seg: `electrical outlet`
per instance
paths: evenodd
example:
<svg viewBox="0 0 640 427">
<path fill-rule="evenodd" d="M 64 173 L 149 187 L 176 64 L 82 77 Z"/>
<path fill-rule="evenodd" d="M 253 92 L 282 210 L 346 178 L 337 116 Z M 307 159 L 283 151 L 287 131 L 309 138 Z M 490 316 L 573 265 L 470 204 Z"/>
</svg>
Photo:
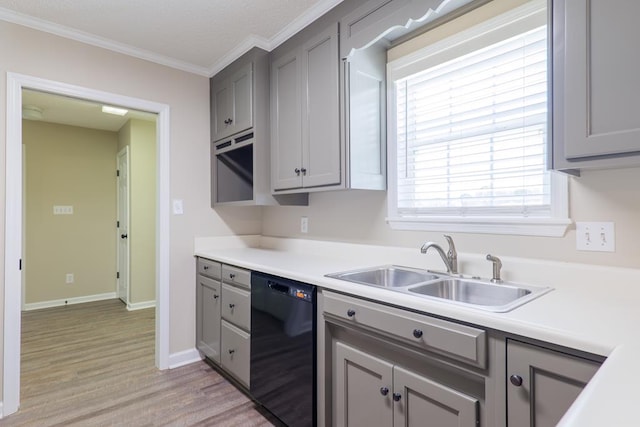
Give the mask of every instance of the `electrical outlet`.
<svg viewBox="0 0 640 427">
<path fill-rule="evenodd" d="M 302 217 L 301 218 L 300 225 L 300 229 L 301 233 L 308 233 L 308 217 L 304 216 Z"/>
<path fill-rule="evenodd" d="M 74 274 L 72 273 L 67 273 L 66 276 L 66 284 L 73 284 L 74 282 Z"/>
<path fill-rule="evenodd" d="M 576 244 L 577 250 L 588 251 L 615 252 L 615 228 L 613 222 L 576 222 Z"/>
</svg>

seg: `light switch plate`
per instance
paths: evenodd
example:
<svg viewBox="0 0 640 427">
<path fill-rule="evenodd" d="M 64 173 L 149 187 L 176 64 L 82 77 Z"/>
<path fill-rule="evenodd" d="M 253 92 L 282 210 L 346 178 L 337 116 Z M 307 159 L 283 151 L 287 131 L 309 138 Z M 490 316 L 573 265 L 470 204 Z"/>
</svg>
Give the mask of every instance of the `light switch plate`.
<svg viewBox="0 0 640 427">
<path fill-rule="evenodd" d="M 304 216 L 302 218 L 301 216 L 300 229 L 301 233 L 308 233 L 308 217 Z"/>
<path fill-rule="evenodd" d="M 576 222 L 576 244 L 577 250 L 588 251 L 615 252 L 615 228 L 613 222 Z"/>
<path fill-rule="evenodd" d="M 56 215 L 72 215 L 73 213 L 73 206 L 54 205 L 53 208 L 53 214 Z"/>
</svg>

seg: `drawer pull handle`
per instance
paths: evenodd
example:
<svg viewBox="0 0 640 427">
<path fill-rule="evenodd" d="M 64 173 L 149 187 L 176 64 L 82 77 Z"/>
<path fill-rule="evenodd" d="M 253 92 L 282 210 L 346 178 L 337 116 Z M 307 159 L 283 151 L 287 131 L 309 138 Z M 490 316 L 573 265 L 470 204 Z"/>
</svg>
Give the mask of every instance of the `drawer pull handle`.
<svg viewBox="0 0 640 427">
<path fill-rule="evenodd" d="M 401 394 L 396 392 L 394 393 L 393 394 L 393 399 L 396 403 L 397 402 L 401 400 Z"/>
<path fill-rule="evenodd" d="M 235 350 L 233 349 L 231 349 L 228 351 L 230 355 L 233 355 L 235 352 Z"/>
<path fill-rule="evenodd" d="M 413 332 L 413 336 L 416 338 L 421 338 L 423 335 L 423 331 L 419 329 L 414 329 Z"/>
<path fill-rule="evenodd" d="M 235 306 L 235 304 L 229 304 L 229 308 L 233 310 Z"/>
<path fill-rule="evenodd" d="M 351 318 L 351 317 L 355 316 L 356 313 L 355 310 L 351 309 L 348 309 L 347 314 L 347 316 Z"/>
<path fill-rule="evenodd" d="M 209 269 L 209 266 L 205 265 L 204 267 L 203 265 L 203 268 L 205 271 Z"/>
<path fill-rule="evenodd" d="M 510 376 L 510 381 L 514 386 L 519 387 L 522 385 L 523 381 L 522 377 L 518 375 L 514 374 Z"/>
<path fill-rule="evenodd" d="M 381 387 L 380 390 L 381 395 L 386 396 L 388 395 L 389 391 L 390 390 L 386 387 Z"/>
<path fill-rule="evenodd" d="M 215 294 L 213 296 L 214 299 L 218 299 L 219 297 L 219 295 Z"/>
<path fill-rule="evenodd" d="M 230 273 L 229 276 L 230 279 L 233 279 L 237 276 L 233 273 Z"/>
</svg>

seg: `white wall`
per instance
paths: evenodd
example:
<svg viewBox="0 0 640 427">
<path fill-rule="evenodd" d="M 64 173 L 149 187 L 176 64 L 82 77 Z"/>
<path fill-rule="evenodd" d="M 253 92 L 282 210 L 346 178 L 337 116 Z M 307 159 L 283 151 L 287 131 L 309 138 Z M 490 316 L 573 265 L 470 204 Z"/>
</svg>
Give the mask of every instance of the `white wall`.
<svg viewBox="0 0 640 427">
<path fill-rule="evenodd" d="M 575 229 L 570 229 L 563 238 L 511 236 L 457 233 L 453 235 L 459 252 L 484 253 L 541 259 L 635 268 L 640 267 L 640 177 L 640 167 L 619 170 L 583 171 L 582 178 L 570 178 L 570 216 L 575 221 L 614 221 L 616 228 L 616 253 L 610 253 L 577 251 L 575 243 Z M 351 191 L 311 193 L 309 207 L 264 207 L 263 234 L 270 236 L 291 237 L 366 243 L 419 248 L 424 241 L 431 240 L 445 244 L 442 233 L 432 232 L 394 231 L 386 224 L 386 192 Z M 300 234 L 300 216 L 307 216 L 309 220 L 309 234 Z M 492 271 L 488 262 L 486 271 L 465 272 L 488 276 Z"/>
<path fill-rule="evenodd" d="M 259 233 L 261 229 L 260 209 L 254 209 L 213 211 L 210 207 L 209 148 L 209 96 L 208 79 L 84 44 L 5 22 L 0 22 L 0 129 L 6 129 L 6 72 L 14 72 L 170 105 L 170 125 L 171 197 L 184 200 L 185 215 L 171 217 L 170 284 L 170 352 L 174 353 L 193 348 L 195 341 L 195 265 L 193 257 L 193 240 L 195 236 Z M 0 175 L 0 219 L 4 224 L 5 176 L 3 171 Z M 5 164 L 6 136 L 4 130 L 0 135 L 0 166 Z M 0 325 L 3 330 L 16 325 L 4 325 L 0 316 Z M 4 292 L 0 292 L 0 306 L 4 305 Z M 0 241 L 4 241 L 4 229 L 0 233 Z M 4 266 L 0 266 L 0 275 L 4 276 Z"/>
</svg>

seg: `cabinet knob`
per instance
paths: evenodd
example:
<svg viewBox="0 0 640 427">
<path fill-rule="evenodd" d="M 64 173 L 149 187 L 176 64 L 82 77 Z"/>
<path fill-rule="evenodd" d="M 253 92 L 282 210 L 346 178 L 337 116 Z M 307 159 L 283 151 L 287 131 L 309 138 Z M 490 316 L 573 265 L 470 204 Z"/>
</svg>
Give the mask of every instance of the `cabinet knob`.
<svg viewBox="0 0 640 427">
<path fill-rule="evenodd" d="M 205 265 L 204 267 L 203 265 L 203 270 L 205 270 L 205 271 L 209 269 L 209 266 Z"/>
<path fill-rule="evenodd" d="M 307 170 L 305 169 L 307 168 L 301 168 L 300 170 L 304 176 L 305 175 L 306 175 Z"/>
<path fill-rule="evenodd" d="M 523 381 L 522 377 L 518 375 L 514 374 L 510 376 L 510 381 L 514 386 L 519 387 L 522 385 Z"/>
<path fill-rule="evenodd" d="M 230 273 L 229 276 L 230 279 L 234 279 L 236 276 L 236 274 L 232 273 Z"/>
<path fill-rule="evenodd" d="M 218 299 L 219 297 L 219 295 L 215 294 L 213 296 L 214 299 Z"/>
<path fill-rule="evenodd" d="M 393 394 L 393 399 L 396 403 L 397 402 L 401 400 L 401 394 L 396 392 L 394 393 Z"/>
<path fill-rule="evenodd" d="M 380 390 L 381 395 L 386 396 L 388 395 L 389 391 L 390 390 L 386 387 L 381 387 Z"/>
<path fill-rule="evenodd" d="M 236 304 L 229 304 L 229 308 L 232 309 L 234 309 L 235 305 Z"/>
<path fill-rule="evenodd" d="M 413 336 L 416 338 L 421 338 L 423 335 L 423 331 L 419 329 L 414 329 L 413 332 Z"/>
<path fill-rule="evenodd" d="M 299 168 L 295 168 L 294 171 L 296 174 L 297 175 L 299 175 L 301 171 Z"/>
<path fill-rule="evenodd" d="M 228 351 L 230 355 L 233 355 L 235 352 L 235 350 L 233 349 L 229 349 Z"/>
<path fill-rule="evenodd" d="M 355 310 L 351 309 L 348 309 L 347 314 L 348 317 L 352 317 L 355 316 L 356 313 Z"/>
</svg>

